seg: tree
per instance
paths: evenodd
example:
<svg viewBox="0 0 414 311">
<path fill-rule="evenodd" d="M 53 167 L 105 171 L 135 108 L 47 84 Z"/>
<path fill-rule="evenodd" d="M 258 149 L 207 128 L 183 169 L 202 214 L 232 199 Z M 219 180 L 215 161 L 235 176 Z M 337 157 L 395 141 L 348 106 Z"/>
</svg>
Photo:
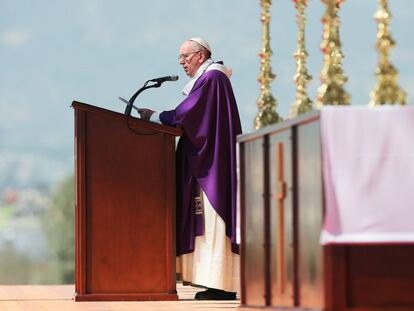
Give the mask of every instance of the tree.
<svg viewBox="0 0 414 311">
<path fill-rule="evenodd" d="M 57 277 L 56 281 L 65 284 L 74 283 L 75 279 L 74 233 L 74 219 L 75 215 L 74 194 L 74 176 L 72 174 L 62 182 L 58 186 L 54 192 L 52 198 L 51 203 L 46 212 L 43 220 L 52 264 Z"/>
</svg>

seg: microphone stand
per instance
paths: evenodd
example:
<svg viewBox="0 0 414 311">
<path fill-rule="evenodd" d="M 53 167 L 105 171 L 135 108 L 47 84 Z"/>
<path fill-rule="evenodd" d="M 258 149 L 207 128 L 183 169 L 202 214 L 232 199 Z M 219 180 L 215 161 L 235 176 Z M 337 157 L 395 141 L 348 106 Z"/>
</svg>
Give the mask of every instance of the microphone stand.
<svg viewBox="0 0 414 311">
<path fill-rule="evenodd" d="M 155 84 L 149 85 L 147 84 L 151 81 L 149 79 L 144 85 L 144 86 L 139 89 L 130 99 L 128 102 L 128 106 L 127 104 L 124 114 L 127 116 L 130 116 L 133 106 L 133 104 L 139 94 L 143 91 L 150 88 L 157 88 L 161 86 L 162 82 L 156 82 Z"/>
</svg>

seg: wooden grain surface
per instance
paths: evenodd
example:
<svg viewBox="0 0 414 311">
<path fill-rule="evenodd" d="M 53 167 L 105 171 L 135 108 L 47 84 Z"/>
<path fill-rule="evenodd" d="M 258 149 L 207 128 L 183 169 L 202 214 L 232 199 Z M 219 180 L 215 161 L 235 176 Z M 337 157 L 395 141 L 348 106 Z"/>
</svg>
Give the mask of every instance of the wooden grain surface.
<svg viewBox="0 0 414 311">
<path fill-rule="evenodd" d="M 76 301 L 177 300 L 175 284 L 175 241 L 174 237 L 175 219 L 175 139 L 173 134 L 179 134 L 179 130 L 160 125 L 154 125 L 103 109 L 80 103 L 74 103 L 75 112 L 76 192 L 76 253 Z"/>
<path fill-rule="evenodd" d="M 68 310 L 91 311 L 112 311 L 135 310 L 144 311 L 148 310 L 161 311 L 165 310 L 174 311 L 203 310 L 213 311 L 237 309 L 239 305 L 239 301 L 198 301 L 194 300 L 194 295 L 199 289 L 177 283 L 177 288 L 180 301 L 124 302 L 75 302 L 73 299 L 74 289 L 74 285 L 65 285 L 43 286 L 39 285 L 5 286 L 0 286 L 0 311 L 64 311 Z"/>
</svg>

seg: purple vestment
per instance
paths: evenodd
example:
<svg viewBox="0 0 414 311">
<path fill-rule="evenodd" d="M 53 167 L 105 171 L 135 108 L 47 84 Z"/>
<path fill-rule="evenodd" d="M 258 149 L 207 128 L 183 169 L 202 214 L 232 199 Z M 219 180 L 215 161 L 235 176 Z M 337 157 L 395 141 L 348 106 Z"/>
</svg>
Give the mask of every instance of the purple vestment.
<svg viewBox="0 0 414 311">
<path fill-rule="evenodd" d="M 176 226 L 177 238 L 177 255 L 189 253 L 194 251 L 195 236 L 203 234 L 203 217 L 196 216 L 194 199 L 200 186 L 207 196 L 212 206 L 226 224 L 226 235 L 231 238 L 233 252 L 238 253 L 238 247 L 236 240 L 236 136 L 242 132 L 238 110 L 230 82 L 225 74 L 217 70 L 211 70 L 204 73 L 195 83 L 187 98 L 173 110 L 160 113 L 160 119 L 163 124 L 172 125 L 181 125 L 185 134 L 180 138 L 177 148 L 177 222 Z"/>
</svg>

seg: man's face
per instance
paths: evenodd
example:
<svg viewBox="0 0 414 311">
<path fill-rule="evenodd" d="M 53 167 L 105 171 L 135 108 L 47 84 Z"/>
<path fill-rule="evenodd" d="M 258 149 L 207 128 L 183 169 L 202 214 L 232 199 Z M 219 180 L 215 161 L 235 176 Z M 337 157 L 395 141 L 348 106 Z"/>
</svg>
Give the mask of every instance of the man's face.
<svg viewBox="0 0 414 311">
<path fill-rule="evenodd" d="M 190 41 L 186 41 L 180 48 L 179 53 L 179 62 L 183 67 L 184 70 L 187 75 L 192 78 L 196 74 L 197 70 L 201 65 L 204 61 L 204 58 L 202 52 L 198 50 L 194 43 Z"/>
</svg>

